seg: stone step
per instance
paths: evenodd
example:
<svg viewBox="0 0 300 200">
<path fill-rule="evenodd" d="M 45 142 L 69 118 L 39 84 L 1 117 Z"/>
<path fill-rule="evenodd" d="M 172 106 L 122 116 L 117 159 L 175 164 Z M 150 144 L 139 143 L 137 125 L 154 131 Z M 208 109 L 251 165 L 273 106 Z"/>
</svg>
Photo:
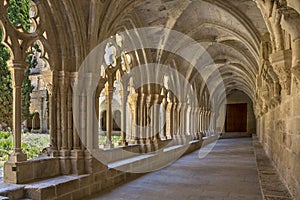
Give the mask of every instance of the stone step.
<svg viewBox="0 0 300 200">
<path fill-rule="evenodd" d="M 13 184 L 0 183 L 0 199 L 20 199 L 24 198 L 24 186 L 21 186 Z"/>
<path fill-rule="evenodd" d="M 87 180 L 84 179 L 89 178 L 89 175 L 78 175 L 80 176 L 74 175 L 75 176 L 69 175 L 71 176 L 61 176 L 35 182 L 27 184 L 26 185 L 24 189 L 25 191 L 25 196 L 32 199 L 36 200 L 45 199 L 58 199 L 56 198 L 68 199 L 72 198 L 73 199 L 78 199 L 75 197 L 70 197 L 74 195 L 76 191 L 80 191 L 80 189 L 84 187 L 84 186 L 83 182 Z M 87 193 L 82 192 L 82 195 L 87 196 L 88 196 L 89 194 L 88 190 Z M 80 198 L 82 197 L 80 196 L 76 196 Z"/>
</svg>

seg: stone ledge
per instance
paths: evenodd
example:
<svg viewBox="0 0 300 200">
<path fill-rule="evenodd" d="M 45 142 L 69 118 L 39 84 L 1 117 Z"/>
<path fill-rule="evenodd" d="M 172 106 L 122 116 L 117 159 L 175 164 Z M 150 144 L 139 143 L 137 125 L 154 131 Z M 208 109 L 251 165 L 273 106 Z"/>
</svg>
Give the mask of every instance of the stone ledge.
<svg viewBox="0 0 300 200">
<path fill-rule="evenodd" d="M 3 196 L 9 199 L 19 199 L 23 198 L 24 194 L 24 186 L 13 185 L 13 184 L 0 183 L 0 196 Z M 0 199 L 2 199 L 1 197 Z"/>
<path fill-rule="evenodd" d="M 261 144 L 260 144 L 256 135 L 253 135 L 253 146 L 257 164 L 259 179 L 260 179 L 261 189 L 264 199 L 269 200 L 281 199 L 284 200 L 293 200 L 293 198 L 290 193 L 289 191 L 282 181 L 276 169 L 266 154 Z"/>
<path fill-rule="evenodd" d="M 18 184 L 22 184 L 26 183 L 31 182 L 38 179 L 45 179 L 51 177 L 59 176 L 60 174 L 59 160 L 58 158 L 48 157 L 41 157 L 43 158 L 39 158 L 28 160 L 23 162 L 19 162 L 15 163 L 7 162 L 4 165 L 4 178 L 5 182 L 9 183 Z"/>
</svg>

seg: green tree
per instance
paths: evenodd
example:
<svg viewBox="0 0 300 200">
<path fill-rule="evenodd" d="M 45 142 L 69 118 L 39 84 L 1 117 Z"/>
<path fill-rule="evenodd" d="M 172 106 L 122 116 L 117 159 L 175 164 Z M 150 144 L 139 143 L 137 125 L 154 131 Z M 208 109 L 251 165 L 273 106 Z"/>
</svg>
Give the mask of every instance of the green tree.
<svg viewBox="0 0 300 200">
<path fill-rule="evenodd" d="M 12 122 L 12 86 L 11 75 L 7 65 L 7 61 L 8 61 L 10 57 L 9 52 L 4 45 L 0 44 L 0 92 L 1 90 L 0 97 L 0 123 L 4 122 L 11 126 Z M 13 25 L 18 26 L 22 25 L 25 30 L 29 32 L 30 26 L 30 20 L 29 11 L 30 7 L 29 0 L 9 0 L 10 7 L 7 10 L 7 14 L 10 21 Z M 33 57 L 29 56 L 27 59 L 27 63 L 29 64 L 28 70 L 25 73 L 25 78 L 22 85 L 22 115 L 23 121 L 31 117 L 29 109 L 30 103 L 30 93 L 32 92 L 33 88 L 30 81 L 29 76 L 30 68 L 35 66 L 34 62 L 31 62 Z M 2 32 L 0 32 L 0 40 L 2 36 Z"/>
<path fill-rule="evenodd" d="M 5 45 L 0 44 L 0 93 L 0 123 L 5 123 L 9 125 L 10 127 L 12 124 L 12 94 L 11 75 L 9 69 L 7 65 L 7 61 L 9 60 L 10 56 L 8 49 L 4 46 Z M 0 42 L 2 39 L 2 31 L 0 28 Z"/>
</svg>

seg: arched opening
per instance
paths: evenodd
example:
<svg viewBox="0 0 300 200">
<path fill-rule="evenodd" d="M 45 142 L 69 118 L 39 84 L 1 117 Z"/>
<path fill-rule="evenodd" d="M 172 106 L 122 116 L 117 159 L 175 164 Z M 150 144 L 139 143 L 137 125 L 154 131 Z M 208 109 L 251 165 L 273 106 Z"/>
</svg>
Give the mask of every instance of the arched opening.
<svg viewBox="0 0 300 200">
<path fill-rule="evenodd" d="M 34 132 L 32 133 L 39 132 L 40 128 L 40 114 L 37 112 L 36 112 L 33 117 L 32 122 L 32 130 L 30 131 Z"/>
</svg>

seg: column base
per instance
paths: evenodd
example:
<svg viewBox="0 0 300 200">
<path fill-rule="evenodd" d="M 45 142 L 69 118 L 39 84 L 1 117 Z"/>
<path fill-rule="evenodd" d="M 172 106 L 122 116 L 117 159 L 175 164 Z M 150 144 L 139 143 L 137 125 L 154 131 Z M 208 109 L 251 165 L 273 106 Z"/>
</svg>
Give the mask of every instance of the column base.
<svg viewBox="0 0 300 200">
<path fill-rule="evenodd" d="M 128 146 L 128 142 L 126 141 L 122 141 L 118 144 L 120 144 L 120 146 Z"/>
<path fill-rule="evenodd" d="M 23 151 L 15 152 L 16 151 L 12 152 L 9 156 L 8 162 L 12 162 L 13 163 L 25 161 L 27 160 L 27 155 L 22 152 Z"/>
<path fill-rule="evenodd" d="M 84 163 L 84 152 L 82 150 L 78 150 L 76 149 L 71 151 L 71 160 L 72 170 L 72 174 L 78 174 L 76 175 L 84 174 L 85 170 Z"/>
<path fill-rule="evenodd" d="M 107 141 L 105 145 L 104 143 L 104 148 L 114 148 L 114 144 L 110 141 Z"/>
</svg>

